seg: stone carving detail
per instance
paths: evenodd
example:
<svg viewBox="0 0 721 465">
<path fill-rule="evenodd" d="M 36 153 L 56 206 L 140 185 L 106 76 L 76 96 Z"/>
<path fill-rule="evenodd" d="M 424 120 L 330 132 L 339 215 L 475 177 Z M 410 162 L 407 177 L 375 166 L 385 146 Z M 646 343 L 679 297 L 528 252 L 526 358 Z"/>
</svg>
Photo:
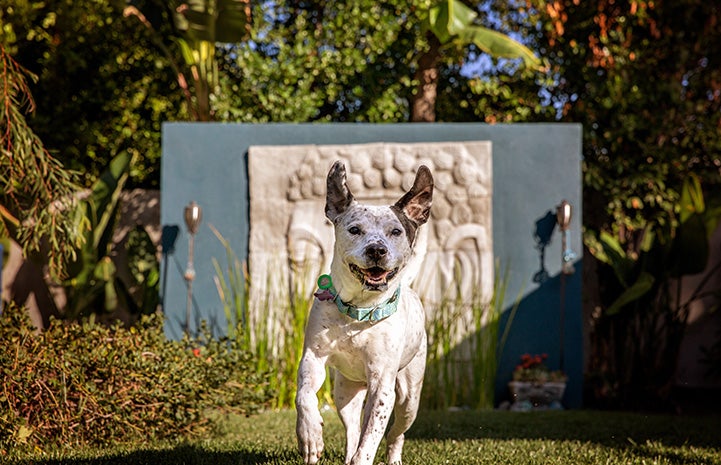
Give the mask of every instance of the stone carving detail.
<svg viewBox="0 0 721 465">
<path fill-rule="evenodd" d="M 431 170 L 436 181 L 431 220 L 418 238 L 419 257 L 415 265 L 414 286 L 422 297 L 430 303 L 453 297 L 459 291 L 465 300 L 474 297 L 490 298 L 493 286 L 492 212 L 492 167 L 490 142 L 449 142 L 412 144 L 384 143 L 349 145 L 251 147 L 249 151 L 250 209 L 250 242 L 251 302 L 272 295 L 284 300 L 292 291 L 308 295 L 313 292 L 317 276 L 329 269 L 333 243 L 332 225 L 324 216 L 326 174 L 331 164 L 338 159 L 346 161 L 349 187 L 358 200 L 367 203 L 387 204 L 395 202 L 412 184 L 417 167 L 425 163 Z M 274 290 L 265 286 L 272 281 Z"/>
</svg>

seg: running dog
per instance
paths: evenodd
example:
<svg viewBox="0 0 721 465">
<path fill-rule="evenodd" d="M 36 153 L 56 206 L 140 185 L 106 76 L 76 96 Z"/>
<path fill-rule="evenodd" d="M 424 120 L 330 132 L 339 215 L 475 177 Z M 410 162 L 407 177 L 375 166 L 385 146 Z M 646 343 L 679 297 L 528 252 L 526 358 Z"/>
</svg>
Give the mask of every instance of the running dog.
<svg viewBox="0 0 721 465">
<path fill-rule="evenodd" d="M 392 414 L 395 418 L 387 433 L 387 463 L 400 465 L 405 433 L 415 420 L 420 398 L 426 360 L 425 312 L 418 296 L 408 285 L 409 262 L 413 256 L 418 230 L 429 219 L 433 190 L 433 178 L 427 166 L 419 167 L 412 187 L 392 206 L 373 206 L 358 204 L 347 186 L 345 165 L 337 160 L 327 176 L 326 216 L 334 223 L 335 242 L 330 274 L 321 276 L 306 328 L 303 353 L 298 371 L 296 403 L 297 413 L 296 433 L 300 452 L 308 465 L 317 463 L 324 448 L 322 433 L 323 421 L 319 411 L 317 393 L 324 383 L 327 366 L 334 368 L 334 401 L 346 432 L 346 465 L 371 465 Z"/>
</svg>

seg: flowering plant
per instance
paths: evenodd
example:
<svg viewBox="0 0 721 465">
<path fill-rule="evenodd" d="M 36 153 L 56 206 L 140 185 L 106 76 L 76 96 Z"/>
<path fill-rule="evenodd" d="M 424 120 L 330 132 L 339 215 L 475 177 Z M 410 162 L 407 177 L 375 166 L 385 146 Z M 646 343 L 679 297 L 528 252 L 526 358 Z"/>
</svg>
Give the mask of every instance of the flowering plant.
<svg viewBox="0 0 721 465">
<path fill-rule="evenodd" d="M 548 358 L 548 354 L 538 354 L 536 355 L 526 354 L 521 355 L 521 363 L 517 365 L 513 373 L 513 381 L 519 381 L 530 382 L 539 384 L 549 382 L 566 382 L 567 376 L 560 370 L 554 371 L 550 370 L 545 364 L 545 360 Z"/>
</svg>

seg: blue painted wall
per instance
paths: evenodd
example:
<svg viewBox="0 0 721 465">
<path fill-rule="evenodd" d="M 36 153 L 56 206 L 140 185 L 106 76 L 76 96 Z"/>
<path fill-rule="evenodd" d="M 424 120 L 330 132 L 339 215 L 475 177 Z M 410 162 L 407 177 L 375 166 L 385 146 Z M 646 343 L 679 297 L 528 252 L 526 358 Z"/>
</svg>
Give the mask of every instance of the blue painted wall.
<svg viewBox="0 0 721 465">
<path fill-rule="evenodd" d="M 580 407 L 582 402 L 583 346 L 581 292 L 581 126 L 576 124 L 530 124 L 490 125 L 471 123 L 401 124 L 267 124 L 166 123 L 163 127 L 163 149 L 161 179 L 161 222 L 163 229 L 162 297 L 166 321 L 166 333 L 174 339 L 182 336 L 185 320 L 187 290 L 183 275 L 188 255 L 188 236 L 183 219 L 183 209 L 193 199 L 203 208 L 203 222 L 196 237 L 194 297 L 192 328 L 197 328 L 200 320 L 206 320 L 217 332 L 225 329 L 225 317 L 213 280 L 212 256 L 224 261 L 226 252 L 207 226 L 211 223 L 223 233 L 241 259 L 248 255 L 248 215 L 247 150 L 252 145 L 331 144 L 381 142 L 420 142 L 490 140 L 493 145 L 493 228 L 494 254 L 502 267 L 511 270 L 505 306 L 511 308 L 517 295 L 522 296 L 502 357 L 497 387 L 498 399 L 507 396 L 506 384 L 522 353 L 549 353 L 548 365 L 558 369 L 563 339 L 563 367 L 570 377 L 564 403 L 571 408 Z M 578 254 L 575 275 L 561 276 L 561 237 L 552 220 L 556 207 L 564 198 L 574 206 L 569 246 Z M 543 266 L 550 278 L 540 284 L 532 278 Z M 543 262 L 539 248 L 539 237 L 548 239 Z M 565 316 L 562 334 L 560 320 L 561 308 Z"/>
</svg>

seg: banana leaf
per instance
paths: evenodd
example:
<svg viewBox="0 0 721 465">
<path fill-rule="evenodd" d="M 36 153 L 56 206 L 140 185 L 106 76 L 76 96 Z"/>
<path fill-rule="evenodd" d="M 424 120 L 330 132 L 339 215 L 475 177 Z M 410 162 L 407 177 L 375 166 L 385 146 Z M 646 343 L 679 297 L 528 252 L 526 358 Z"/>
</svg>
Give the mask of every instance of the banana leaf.
<svg viewBox="0 0 721 465">
<path fill-rule="evenodd" d="M 454 40 L 458 40 L 466 44 L 471 43 L 475 45 L 484 52 L 496 57 L 515 59 L 521 58 L 527 66 L 536 67 L 540 66 L 540 61 L 533 52 L 526 46 L 506 35 L 488 28 L 473 24 L 478 16 L 476 12 L 458 0 L 444 0 L 430 8 L 425 27 L 433 33 L 443 45 Z"/>
<path fill-rule="evenodd" d="M 608 315 L 614 315 L 618 313 L 627 305 L 639 299 L 648 293 L 653 287 L 655 280 L 654 276 L 647 272 L 642 272 L 634 284 L 629 287 L 607 308 L 605 313 Z"/>
</svg>

